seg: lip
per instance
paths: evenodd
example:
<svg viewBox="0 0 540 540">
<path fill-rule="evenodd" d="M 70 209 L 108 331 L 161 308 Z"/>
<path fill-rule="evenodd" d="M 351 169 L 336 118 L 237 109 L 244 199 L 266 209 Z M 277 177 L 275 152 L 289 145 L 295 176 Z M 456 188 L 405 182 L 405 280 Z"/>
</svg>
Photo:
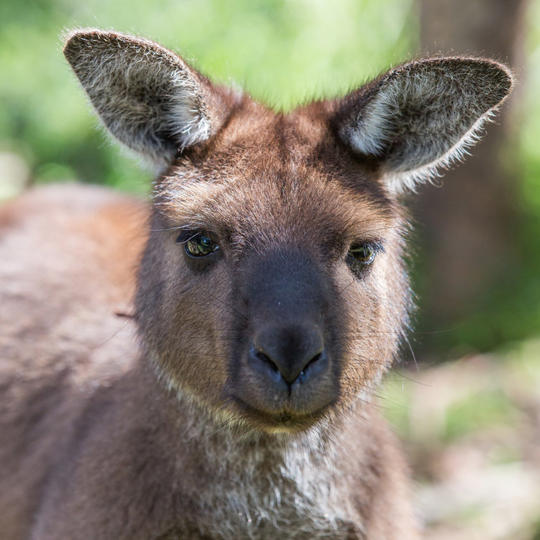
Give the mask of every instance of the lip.
<svg viewBox="0 0 540 540">
<path fill-rule="evenodd" d="M 235 395 L 231 395 L 231 399 L 235 407 L 239 413 L 262 430 L 270 432 L 295 432 L 305 430 L 312 426 L 324 416 L 325 412 L 332 403 L 330 402 L 321 408 L 307 414 L 298 413 L 285 409 L 275 413 L 260 410 L 253 407 Z"/>
</svg>

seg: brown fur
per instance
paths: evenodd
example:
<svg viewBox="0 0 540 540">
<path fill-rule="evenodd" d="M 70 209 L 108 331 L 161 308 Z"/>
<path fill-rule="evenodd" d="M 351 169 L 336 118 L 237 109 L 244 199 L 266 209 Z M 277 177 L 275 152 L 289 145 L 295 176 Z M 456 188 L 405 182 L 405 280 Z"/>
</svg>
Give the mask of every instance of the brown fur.
<svg viewBox="0 0 540 540">
<path fill-rule="evenodd" d="M 410 305 L 407 276 L 402 263 L 406 219 L 394 185 L 385 179 L 388 163 L 398 163 L 398 155 L 387 148 L 385 156 L 360 156 L 348 138 L 353 125 L 378 121 L 372 106 L 361 118 L 361 103 L 370 103 L 377 82 L 355 98 L 317 103 L 280 115 L 243 96 L 214 87 L 186 64 L 154 44 L 110 33 L 91 32 L 72 35 L 65 51 L 102 119 L 122 142 L 158 161 L 176 145 L 180 151 L 157 180 L 151 209 L 139 202 L 98 188 L 52 187 L 33 191 L 0 210 L 0 343 L 1 365 L 0 529 L 5 538 L 59 539 L 238 538 L 417 538 L 404 464 L 394 440 L 370 399 L 372 390 L 396 356 Z M 278 308 L 252 301 L 279 272 L 293 293 L 307 286 L 302 275 L 318 280 L 326 292 L 324 308 L 317 307 L 330 357 L 330 370 L 274 408 L 271 394 L 246 364 L 245 343 L 251 328 Z M 198 271 L 175 240 L 181 230 L 210 230 L 219 240 L 221 258 L 210 267 Z M 178 126 L 166 133 L 155 126 L 169 125 L 174 115 L 167 102 L 176 85 L 159 80 L 161 74 L 181 82 L 182 100 L 201 110 L 188 110 L 198 125 Z M 355 274 L 346 256 L 351 243 L 373 241 L 384 247 L 370 267 Z M 133 87 L 145 79 L 140 63 L 131 81 L 125 64 L 148 60 L 151 91 L 167 90 L 159 101 Z M 486 103 L 475 103 L 474 119 L 462 120 L 462 140 L 476 120 L 503 98 L 490 96 Z M 494 86 L 506 71 L 490 62 Z M 153 117 L 141 133 L 138 110 Z M 100 55 L 105 57 L 110 73 L 102 77 Z M 310 293 L 299 302 L 310 305 Z M 488 61 L 478 61 L 483 74 Z M 187 121 L 182 110 L 177 122 Z"/>
</svg>

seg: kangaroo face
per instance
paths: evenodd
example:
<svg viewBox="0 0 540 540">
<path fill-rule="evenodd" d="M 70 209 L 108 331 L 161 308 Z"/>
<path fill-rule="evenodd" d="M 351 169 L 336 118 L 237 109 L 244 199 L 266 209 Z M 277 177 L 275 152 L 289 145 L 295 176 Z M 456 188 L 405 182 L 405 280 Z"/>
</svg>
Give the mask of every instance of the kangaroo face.
<svg viewBox="0 0 540 540">
<path fill-rule="evenodd" d="M 76 32 L 67 42 L 65 53 L 106 127 L 125 145 L 154 162 L 161 171 L 156 181 L 149 239 L 139 274 L 136 308 L 143 351 L 164 383 L 208 408 L 217 417 L 272 432 L 303 429 L 350 408 L 369 390 L 393 360 L 406 321 L 409 298 L 407 280 L 401 261 L 404 221 L 399 195 L 457 157 L 474 141 L 479 129 L 509 92 L 513 81 L 506 67 L 488 60 L 464 58 L 428 59 L 399 66 L 343 98 L 318 102 L 285 114 L 276 114 L 245 96 L 214 85 L 176 55 L 151 42 L 104 31 Z"/>
<path fill-rule="evenodd" d="M 407 304 L 406 279 L 400 263 L 401 213 L 369 170 L 347 154 L 327 125 L 315 123 L 305 111 L 279 117 L 247 102 L 215 141 L 211 152 L 194 152 L 178 161 L 157 185 L 151 236 L 141 270 L 138 308 L 144 339 L 156 353 L 155 360 L 168 383 L 238 420 L 246 420 L 266 429 L 293 429 L 311 424 L 330 408 L 347 407 L 378 378 L 394 355 Z"/>
</svg>

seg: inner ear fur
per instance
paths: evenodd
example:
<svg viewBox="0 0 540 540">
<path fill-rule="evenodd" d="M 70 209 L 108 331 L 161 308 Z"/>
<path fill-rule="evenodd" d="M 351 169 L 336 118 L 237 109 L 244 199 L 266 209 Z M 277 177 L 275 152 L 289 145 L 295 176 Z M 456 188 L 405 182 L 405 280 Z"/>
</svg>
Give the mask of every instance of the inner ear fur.
<svg viewBox="0 0 540 540">
<path fill-rule="evenodd" d="M 176 54 L 150 41 L 116 33 L 96 30 L 77 30 L 68 35 L 64 50 L 64 54 L 77 76 L 99 116 L 109 131 L 123 144 L 161 167 L 168 165 L 179 151 L 206 140 L 217 131 L 227 115 L 228 106 L 226 96 Z"/>
<path fill-rule="evenodd" d="M 462 158 L 467 148 L 477 141 L 483 125 L 494 113 L 511 91 L 513 80 L 510 70 L 502 64 L 488 59 L 451 57 L 420 60 L 402 65 L 386 73 L 368 85 L 350 94 L 339 101 L 334 121 L 339 137 L 357 154 L 379 163 L 382 176 L 390 189 L 397 192 L 410 188 L 436 174 L 439 167 L 448 167 L 454 160 Z"/>
</svg>

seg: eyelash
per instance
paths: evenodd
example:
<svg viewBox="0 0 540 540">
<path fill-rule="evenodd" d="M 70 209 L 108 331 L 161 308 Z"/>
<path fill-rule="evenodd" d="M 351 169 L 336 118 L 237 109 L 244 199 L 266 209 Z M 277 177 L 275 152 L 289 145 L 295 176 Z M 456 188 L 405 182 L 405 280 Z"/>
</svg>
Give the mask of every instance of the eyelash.
<svg viewBox="0 0 540 540">
<path fill-rule="evenodd" d="M 353 242 L 350 246 L 346 256 L 346 261 L 353 272 L 358 275 L 362 273 L 373 264 L 378 253 L 384 251 L 382 243 L 377 241 L 363 241 L 361 242 Z"/>
<path fill-rule="evenodd" d="M 212 239 L 212 234 L 206 231 L 183 231 L 177 238 L 176 242 L 184 245 L 184 250 L 187 256 L 192 258 L 199 259 L 215 254 L 220 248 L 219 244 Z"/>
</svg>

